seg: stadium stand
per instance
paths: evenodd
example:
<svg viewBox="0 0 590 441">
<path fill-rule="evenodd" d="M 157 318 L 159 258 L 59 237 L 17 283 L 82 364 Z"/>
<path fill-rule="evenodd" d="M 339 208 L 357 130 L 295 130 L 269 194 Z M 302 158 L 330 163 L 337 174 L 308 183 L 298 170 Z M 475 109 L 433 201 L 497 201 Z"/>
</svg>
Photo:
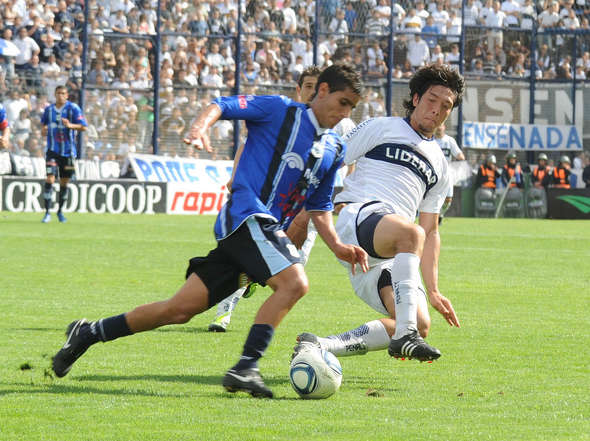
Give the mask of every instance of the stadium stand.
<svg viewBox="0 0 590 441">
<path fill-rule="evenodd" d="M 156 0 L 88 0 L 87 52 L 84 45 L 85 2 L 78 0 L 1 0 L 2 40 L 13 43 L 20 51 L 15 57 L 0 51 L 0 96 L 13 129 L 11 152 L 43 157 L 39 125 L 40 112 L 52 99 L 55 85 L 67 84 L 72 102 L 84 98 L 84 111 L 90 126 L 84 139 L 94 147 L 83 151 L 99 159 L 124 161 L 125 152 L 151 153 L 154 119 L 158 130 L 158 154 L 227 159 L 233 156 L 233 125 L 218 124 L 213 138 L 218 147 L 213 154 L 190 151 L 179 142 L 183 130 L 211 97 L 233 93 L 237 85 L 243 94 L 293 93 L 293 85 L 300 72 L 315 61 L 320 67 L 342 60 L 354 63 L 362 73 L 369 92 L 352 116 L 356 122 L 373 116 L 402 113 L 401 98 L 394 92 L 387 103 L 388 70 L 391 66 L 392 83 L 406 81 L 419 66 L 432 61 L 462 66 L 468 81 L 498 81 L 542 87 L 555 81 L 585 83 L 590 76 L 590 3 L 583 0 L 539 1 L 526 0 L 484 1 L 439 0 L 424 2 L 377 0 L 323 0 L 317 3 L 313 0 L 244 0 L 240 14 L 236 0 L 161 0 L 161 24 L 158 30 Z M 240 59 L 236 59 L 238 23 L 241 14 Z M 479 160 L 477 152 L 467 152 L 470 163 L 476 168 Z M 393 51 L 389 50 L 390 22 L 393 26 Z M 156 66 L 156 46 L 160 43 L 160 66 Z M 157 110 L 154 106 L 154 87 L 159 87 Z M 237 77 L 235 73 L 238 62 L 242 69 Z M 243 127 L 238 129 L 242 139 L 245 132 Z"/>
</svg>

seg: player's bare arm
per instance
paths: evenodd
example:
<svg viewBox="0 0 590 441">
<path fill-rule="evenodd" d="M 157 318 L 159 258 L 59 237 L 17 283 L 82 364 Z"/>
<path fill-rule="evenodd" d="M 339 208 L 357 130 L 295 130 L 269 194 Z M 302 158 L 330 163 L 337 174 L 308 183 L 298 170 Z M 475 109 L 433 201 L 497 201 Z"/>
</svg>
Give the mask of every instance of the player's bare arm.
<svg viewBox="0 0 590 441">
<path fill-rule="evenodd" d="M 351 264 L 351 271 L 355 275 L 355 265 L 359 264 L 363 272 L 368 271 L 368 254 L 360 247 L 348 244 L 343 244 L 338 236 L 334 227 L 332 215 L 331 211 L 310 211 L 309 213 L 314 224 L 319 234 L 330 249 L 338 258 Z"/>
<path fill-rule="evenodd" d="M 209 128 L 221 117 L 222 112 L 220 107 L 216 104 L 212 103 L 202 112 L 192 124 L 189 130 L 188 137 L 184 139 L 184 143 L 193 145 L 199 150 L 203 149 L 210 153 L 212 150 L 208 133 Z"/>
<path fill-rule="evenodd" d="M 3 130 L 2 137 L 0 137 L 0 148 L 7 148 L 10 144 L 9 140 L 10 138 L 10 129 L 11 128 L 7 127 Z"/>
<path fill-rule="evenodd" d="M 226 185 L 227 189 L 231 192 L 233 182 L 238 164 L 245 146 L 244 144 L 243 144 L 238 147 L 234 157 L 234 162 L 232 170 L 232 174 L 230 179 L 227 183 Z"/>
<path fill-rule="evenodd" d="M 308 225 L 310 220 L 310 216 L 308 212 L 304 209 L 295 216 L 287 231 L 287 235 L 293 244 L 300 250 L 303 244 L 307 238 L 308 234 Z"/>
<path fill-rule="evenodd" d="M 460 327 L 459 320 L 449 299 L 441 294 L 438 287 L 438 265 L 440 250 L 440 237 L 438 229 L 438 214 L 421 212 L 419 218 L 419 224 L 424 229 L 426 236 L 423 253 L 421 261 L 421 269 L 422 275 L 429 300 L 432 306 L 443 316 L 450 326 Z"/>
<path fill-rule="evenodd" d="M 72 123 L 66 118 L 62 118 L 62 124 L 68 129 L 79 131 L 81 132 L 86 131 L 87 127 L 81 124 L 78 124 Z M 47 130 L 46 126 L 44 126 L 44 129 Z"/>
</svg>

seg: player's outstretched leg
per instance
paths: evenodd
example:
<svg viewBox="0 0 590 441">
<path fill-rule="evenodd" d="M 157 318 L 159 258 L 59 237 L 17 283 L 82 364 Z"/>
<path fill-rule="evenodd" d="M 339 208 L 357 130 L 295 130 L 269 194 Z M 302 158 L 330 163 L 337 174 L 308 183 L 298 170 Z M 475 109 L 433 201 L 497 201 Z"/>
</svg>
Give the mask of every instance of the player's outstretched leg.
<svg viewBox="0 0 590 441">
<path fill-rule="evenodd" d="M 97 321 L 89 322 L 85 319 L 79 319 L 69 324 L 66 331 L 66 342 L 52 359 L 52 367 L 57 377 L 62 377 L 68 374 L 72 366 L 87 350 L 92 345 L 100 341 L 104 342 L 113 340 L 120 337 L 131 335 L 132 333 L 128 325 L 124 313 L 116 316 L 103 319 Z"/>
<path fill-rule="evenodd" d="M 389 334 L 382 320 L 373 320 L 349 331 L 339 334 L 326 337 L 319 337 L 310 333 L 302 333 L 297 336 L 297 344 L 294 348 L 294 356 L 307 345 L 315 345 L 339 357 L 344 356 L 363 355 L 370 351 L 382 350 L 388 347 L 390 340 Z"/>
</svg>

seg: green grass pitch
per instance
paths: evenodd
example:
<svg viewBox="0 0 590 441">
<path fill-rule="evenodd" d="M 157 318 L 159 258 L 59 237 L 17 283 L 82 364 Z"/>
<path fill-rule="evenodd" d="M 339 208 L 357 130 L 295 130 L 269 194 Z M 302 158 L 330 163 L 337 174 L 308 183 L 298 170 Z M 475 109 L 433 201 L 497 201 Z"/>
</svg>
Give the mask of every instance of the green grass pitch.
<svg viewBox="0 0 590 441">
<path fill-rule="evenodd" d="M 71 320 L 82 317 L 93 319 L 125 312 L 139 304 L 169 298 L 182 283 L 187 259 L 207 252 L 213 246 L 212 217 L 69 214 L 69 223 L 40 224 L 41 214 L 1 213 L 0 218 L 0 294 L 2 317 L 0 321 L 0 440 L 144 440 L 426 440 L 575 441 L 590 440 L 590 355 L 589 351 L 590 275 L 590 223 L 579 221 L 488 220 L 447 218 L 441 228 L 440 288 L 453 302 L 463 327 L 451 329 L 435 311 L 429 341 L 444 353 L 434 364 L 392 360 L 384 351 L 340 359 L 345 374 L 340 392 L 325 401 L 299 400 L 289 384 L 287 375 L 291 350 L 298 332 L 309 331 L 322 335 L 350 329 L 378 316 L 352 294 L 345 272 L 320 240 L 313 251 L 307 268 L 311 289 L 276 331 L 272 344 L 261 363 L 261 371 L 277 399 L 255 400 L 244 394 L 227 394 L 220 385 L 223 372 L 236 361 L 257 308 L 270 292 L 267 287 L 239 303 L 229 332 L 220 335 L 205 332 L 215 312 L 210 310 L 182 326 L 172 326 L 92 347 L 63 380 L 50 376 L 50 358 L 64 342 L 64 329 Z"/>
</svg>

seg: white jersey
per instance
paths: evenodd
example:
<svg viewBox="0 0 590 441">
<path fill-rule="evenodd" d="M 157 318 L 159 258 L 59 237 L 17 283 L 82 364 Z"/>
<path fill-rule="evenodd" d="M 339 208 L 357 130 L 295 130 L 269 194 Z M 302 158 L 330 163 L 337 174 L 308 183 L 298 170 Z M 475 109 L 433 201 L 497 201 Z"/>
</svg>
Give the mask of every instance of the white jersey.
<svg viewBox="0 0 590 441">
<path fill-rule="evenodd" d="M 356 125 L 352 119 L 348 118 L 344 118 L 332 129 L 342 138 L 356 127 Z M 344 164 L 338 171 L 335 183 L 335 187 L 341 187 L 348 173 L 349 166 Z"/>
<path fill-rule="evenodd" d="M 441 138 L 433 138 L 439 145 L 447 161 L 449 162 L 463 152 L 462 151 L 457 144 L 456 140 L 452 137 L 446 134 Z"/>
<path fill-rule="evenodd" d="M 339 136 L 343 137 L 348 133 L 353 130 L 356 126 L 356 125 L 352 119 L 348 118 L 344 118 L 331 130 L 334 130 Z"/>
<path fill-rule="evenodd" d="M 433 139 L 427 139 L 418 134 L 405 119 L 398 117 L 380 117 L 367 120 L 359 125 L 344 138 L 347 148 L 345 159 L 346 165 L 356 161 L 356 170 L 345 179 L 343 190 L 336 197 L 336 203 L 347 202 L 358 202 L 381 201 L 391 206 L 395 212 L 413 222 L 417 212 L 439 213 L 445 199 L 449 187 L 448 166 L 440 148 Z"/>
</svg>

